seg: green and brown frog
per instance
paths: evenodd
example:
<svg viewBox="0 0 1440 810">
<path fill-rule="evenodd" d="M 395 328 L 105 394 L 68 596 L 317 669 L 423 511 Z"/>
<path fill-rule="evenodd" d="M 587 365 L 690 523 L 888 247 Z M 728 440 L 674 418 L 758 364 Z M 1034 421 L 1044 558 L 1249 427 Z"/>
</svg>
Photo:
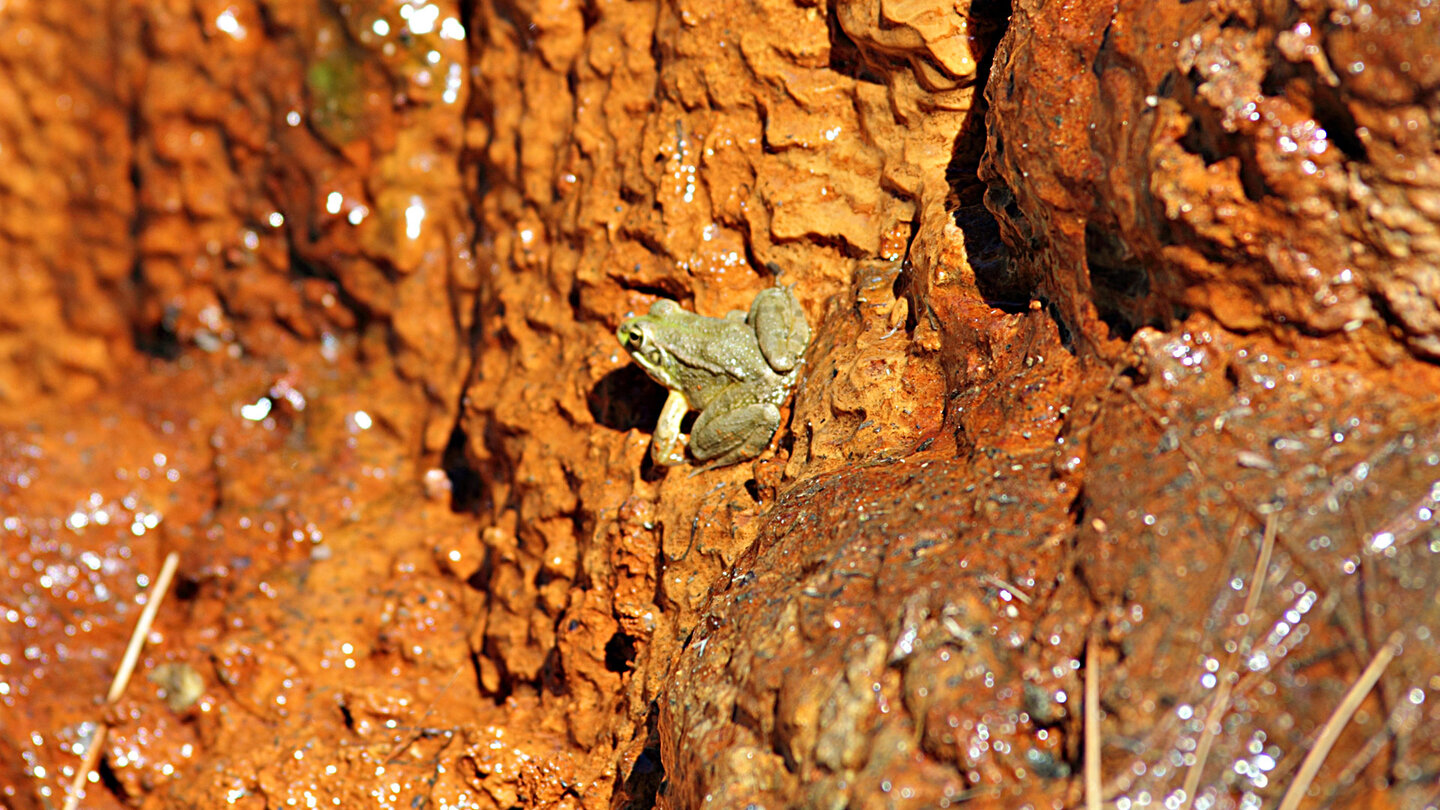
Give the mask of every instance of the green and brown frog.
<svg viewBox="0 0 1440 810">
<path fill-rule="evenodd" d="M 776 287 L 759 292 L 747 313 L 735 309 L 722 318 L 705 317 L 682 309 L 674 300 L 654 301 L 647 314 L 626 319 L 617 330 L 617 339 L 640 367 L 669 391 L 652 438 L 651 455 L 657 465 L 683 464 L 685 442 L 680 432 L 682 419 L 691 410 L 699 411 L 687 443 L 694 460 L 716 467 L 753 459 L 765 449 L 780 425 L 780 409 L 795 381 L 802 358 L 810 339 L 810 328 L 800 303 L 788 288 Z"/>
</svg>

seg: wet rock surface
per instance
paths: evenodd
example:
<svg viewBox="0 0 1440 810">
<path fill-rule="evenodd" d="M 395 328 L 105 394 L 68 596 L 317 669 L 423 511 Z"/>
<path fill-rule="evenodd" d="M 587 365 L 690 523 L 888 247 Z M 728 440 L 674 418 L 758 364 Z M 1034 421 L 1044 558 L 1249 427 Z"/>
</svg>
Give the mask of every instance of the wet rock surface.
<svg viewBox="0 0 1440 810">
<path fill-rule="evenodd" d="M 1292 789 L 1328 806 L 1431 806 L 1439 763 L 1435 640 L 1440 557 L 1439 205 L 1440 7 L 1416 1 L 1366 4 L 835 3 L 171 3 L 6 4 L 0 21 L 0 552 L 0 806 L 60 807 L 98 722 L 111 728 L 84 806 L 800 807 L 1079 806 L 1090 789 L 1115 806 L 1271 807 Z M 771 454 L 719 470 L 654 467 L 647 451 L 665 393 L 627 359 L 614 327 L 661 297 L 718 317 L 776 283 L 793 288 L 815 333 Z M 173 550 L 183 562 L 124 698 L 102 699 L 163 556 Z M 1366 673 L 1375 673 L 1314 775 L 1297 786 L 1326 724 Z"/>
</svg>

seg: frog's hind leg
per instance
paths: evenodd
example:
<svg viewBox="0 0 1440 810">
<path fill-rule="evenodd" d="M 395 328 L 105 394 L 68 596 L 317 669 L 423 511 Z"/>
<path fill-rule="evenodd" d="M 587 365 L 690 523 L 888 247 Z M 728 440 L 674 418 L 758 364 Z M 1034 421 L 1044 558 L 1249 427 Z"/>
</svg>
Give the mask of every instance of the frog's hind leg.
<svg viewBox="0 0 1440 810">
<path fill-rule="evenodd" d="M 746 320 L 755 330 L 760 348 L 772 368 L 781 373 L 791 371 L 797 367 L 809 343 L 811 332 L 803 307 L 788 287 L 774 287 L 759 292 L 753 301 Z"/>
<path fill-rule="evenodd" d="M 698 461 L 709 461 L 707 469 L 736 463 L 754 458 L 764 451 L 779 427 L 780 411 L 775 405 L 765 402 L 742 404 L 736 400 L 741 398 L 722 395 L 700 414 L 692 428 L 689 445 L 692 456 Z"/>
</svg>

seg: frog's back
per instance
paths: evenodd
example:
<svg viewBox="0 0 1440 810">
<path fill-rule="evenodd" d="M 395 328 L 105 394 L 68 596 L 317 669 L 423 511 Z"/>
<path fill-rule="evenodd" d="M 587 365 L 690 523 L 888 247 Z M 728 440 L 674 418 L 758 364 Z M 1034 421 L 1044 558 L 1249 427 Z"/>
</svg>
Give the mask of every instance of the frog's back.
<svg viewBox="0 0 1440 810">
<path fill-rule="evenodd" d="M 676 370 L 692 407 L 696 409 L 704 409 L 723 391 L 731 387 L 780 382 L 780 377 L 769 367 L 752 335 L 748 341 L 720 341 L 689 347 Z"/>
</svg>

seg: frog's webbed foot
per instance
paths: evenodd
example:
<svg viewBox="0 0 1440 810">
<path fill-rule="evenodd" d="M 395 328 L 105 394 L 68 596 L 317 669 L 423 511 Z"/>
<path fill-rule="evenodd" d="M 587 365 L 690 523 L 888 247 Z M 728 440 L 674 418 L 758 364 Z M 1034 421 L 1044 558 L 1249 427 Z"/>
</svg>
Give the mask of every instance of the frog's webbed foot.
<svg viewBox="0 0 1440 810">
<path fill-rule="evenodd" d="M 763 402 L 740 406 L 735 403 L 726 403 L 723 397 L 700 414 L 693 427 L 690 438 L 690 452 L 697 461 L 709 462 L 704 469 L 711 469 L 752 459 L 764 452 L 780 425 L 780 411 L 775 405 Z"/>
</svg>

